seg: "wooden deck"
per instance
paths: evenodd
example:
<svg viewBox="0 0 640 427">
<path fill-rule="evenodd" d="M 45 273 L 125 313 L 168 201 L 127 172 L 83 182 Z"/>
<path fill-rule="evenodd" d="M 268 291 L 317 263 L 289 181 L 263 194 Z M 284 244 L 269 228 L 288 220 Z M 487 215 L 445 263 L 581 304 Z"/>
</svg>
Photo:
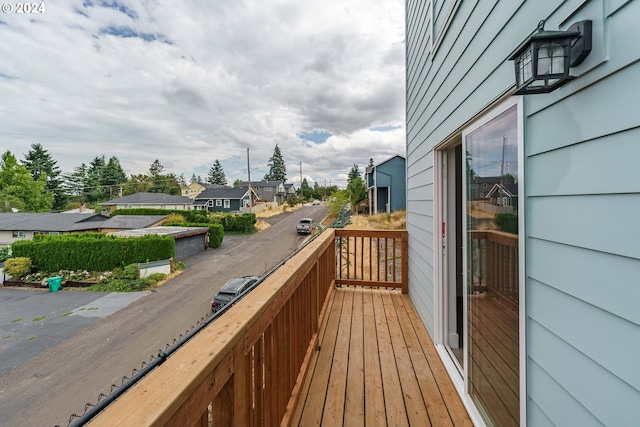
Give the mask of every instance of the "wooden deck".
<svg viewBox="0 0 640 427">
<path fill-rule="evenodd" d="M 472 426 L 470 419 L 409 297 L 399 291 L 350 286 L 337 288 L 328 306 L 328 315 L 319 335 L 319 349 L 312 358 L 309 375 L 301 391 L 300 399 L 292 423 L 300 427 L 317 426 L 425 426 Z"/>
</svg>

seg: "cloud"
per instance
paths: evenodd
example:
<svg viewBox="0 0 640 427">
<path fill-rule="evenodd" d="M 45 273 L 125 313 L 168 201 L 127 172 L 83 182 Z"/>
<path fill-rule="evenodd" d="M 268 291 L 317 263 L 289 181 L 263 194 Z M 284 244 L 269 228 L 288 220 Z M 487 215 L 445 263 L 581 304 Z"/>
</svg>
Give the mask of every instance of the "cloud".
<svg viewBox="0 0 640 427">
<path fill-rule="evenodd" d="M 44 15 L 3 15 L 0 27 L 0 100 L 0 151 L 11 150 L 20 160 L 34 142 L 44 145 L 65 173 L 99 155 L 116 156 L 128 174 L 144 173 L 156 158 L 170 171 L 183 176 L 205 175 L 217 158 L 230 179 L 246 179 L 246 151 L 249 147 L 252 167 L 264 171 L 277 143 L 287 164 L 289 181 L 298 183 L 300 162 L 305 178 L 318 183 L 344 181 L 352 163 L 366 165 L 369 158 L 379 161 L 404 151 L 404 2 L 400 0 L 350 1 L 241 0 L 230 2 L 207 2 L 188 0 L 179 3 L 160 0 L 151 2 L 71 0 L 65 4 L 48 5 Z"/>
</svg>

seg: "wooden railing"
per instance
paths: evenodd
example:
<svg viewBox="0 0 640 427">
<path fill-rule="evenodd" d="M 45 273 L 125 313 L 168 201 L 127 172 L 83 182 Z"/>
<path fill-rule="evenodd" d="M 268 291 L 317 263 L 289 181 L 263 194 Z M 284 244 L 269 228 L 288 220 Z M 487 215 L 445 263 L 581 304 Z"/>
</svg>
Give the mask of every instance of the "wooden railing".
<svg viewBox="0 0 640 427">
<path fill-rule="evenodd" d="M 401 288 L 403 293 L 407 293 L 408 273 L 408 240 L 406 231 L 364 230 L 342 229 L 335 231 L 336 239 L 336 284 L 341 284 L 380 287 L 394 287 Z"/>
<path fill-rule="evenodd" d="M 381 285 L 406 288 L 406 266 L 397 274 L 395 265 L 407 264 L 406 233 L 361 231 L 327 230 L 314 240 L 267 278 L 255 289 L 193 338 L 90 422 L 89 426 L 263 426 L 290 425 L 313 352 L 317 350 L 319 330 L 326 312 L 326 305 L 334 291 L 337 278 L 337 266 L 342 266 L 336 256 L 338 243 L 343 237 L 373 239 L 377 241 L 375 246 L 365 242 L 364 247 L 382 255 L 379 260 L 388 266 Z M 361 259 L 367 251 L 361 251 L 361 241 L 344 258 L 353 264 L 349 271 L 356 277 L 362 277 L 364 271 L 379 270 Z M 377 274 L 366 279 L 344 279 L 348 284 L 356 282 L 369 286 L 379 285 L 373 278 Z M 383 244 L 379 239 L 391 239 Z"/>
<path fill-rule="evenodd" d="M 479 231 L 468 231 L 471 241 L 469 246 L 470 256 L 468 264 L 469 274 L 473 278 L 472 291 L 490 289 L 512 301 L 517 303 L 519 299 L 518 279 L 519 275 L 518 268 L 519 263 L 518 235 L 491 230 Z"/>
<path fill-rule="evenodd" d="M 91 422 L 90 426 L 207 426 L 211 417 L 213 425 L 251 426 L 256 425 L 278 425 L 290 413 L 295 402 L 296 391 L 304 378 L 298 373 L 307 371 L 302 368 L 314 347 L 326 300 L 333 288 L 335 273 L 335 252 L 332 232 L 326 232 L 302 250 L 270 276 L 254 290 L 196 336 Z"/>
</svg>

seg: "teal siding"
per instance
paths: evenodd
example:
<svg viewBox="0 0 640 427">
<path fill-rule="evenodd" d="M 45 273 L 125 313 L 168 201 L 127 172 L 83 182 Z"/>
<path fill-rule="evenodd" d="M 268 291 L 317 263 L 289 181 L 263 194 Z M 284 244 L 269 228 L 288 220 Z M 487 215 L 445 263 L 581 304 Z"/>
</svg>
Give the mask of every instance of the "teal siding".
<svg viewBox="0 0 640 427">
<path fill-rule="evenodd" d="M 377 210 L 380 212 L 386 211 L 386 204 L 388 188 L 380 188 L 383 187 L 390 187 L 390 212 L 406 209 L 406 163 L 404 158 L 396 156 L 378 165 L 375 169 L 376 179 L 376 183 L 379 193 Z"/>
<path fill-rule="evenodd" d="M 407 0 L 407 228 L 409 232 L 409 292 L 430 334 L 434 334 L 434 228 L 433 147 L 451 137 L 513 88 L 513 64 L 507 58 L 517 45 L 534 31 L 539 20 L 546 19 L 548 29 L 564 28 L 581 19 L 593 19 L 594 33 L 593 50 L 587 60 L 572 72 L 580 77 L 552 94 L 529 96 L 523 98 L 525 169 L 523 204 L 525 211 L 527 426 L 574 425 L 640 426 L 640 372 L 637 368 L 640 349 L 640 180 L 637 172 L 640 162 L 640 33 L 637 22 L 640 17 L 640 1 L 615 0 L 538 0 L 534 1 L 486 0 L 462 1 L 437 50 L 430 56 L 430 2 Z M 436 30 L 455 1 L 435 1 Z"/>
</svg>

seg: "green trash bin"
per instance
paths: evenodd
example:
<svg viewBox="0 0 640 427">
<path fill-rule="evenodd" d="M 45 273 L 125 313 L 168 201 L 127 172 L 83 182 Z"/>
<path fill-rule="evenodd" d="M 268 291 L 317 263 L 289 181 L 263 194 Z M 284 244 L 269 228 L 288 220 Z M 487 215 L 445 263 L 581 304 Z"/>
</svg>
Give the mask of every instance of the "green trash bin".
<svg viewBox="0 0 640 427">
<path fill-rule="evenodd" d="M 48 282 L 50 292 L 56 292 L 60 289 L 63 276 L 55 276 L 53 277 L 47 278 L 47 284 Z"/>
</svg>

